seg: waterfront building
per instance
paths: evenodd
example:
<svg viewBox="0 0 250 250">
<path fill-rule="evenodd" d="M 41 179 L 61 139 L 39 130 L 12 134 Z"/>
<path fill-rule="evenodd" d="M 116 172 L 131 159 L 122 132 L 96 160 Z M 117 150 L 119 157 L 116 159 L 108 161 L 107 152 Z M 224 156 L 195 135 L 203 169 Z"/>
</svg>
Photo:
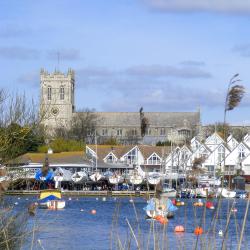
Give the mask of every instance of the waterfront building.
<svg viewBox="0 0 250 250">
<path fill-rule="evenodd" d="M 227 139 L 227 143 L 222 139 L 219 134 L 215 132 L 215 133 L 208 137 L 203 143 L 195 137 L 190 141 L 190 146 L 175 147 L 167 157 L 166 160 L 165 171 L 168 172 L 172 171 L 173 172 L 186 172 L 191 171 L 194 163 L 196 159 L 200 159 L 200 167 L 204 170 L 205 174 L 212 176 L 218 173 L 223 173 L 226 177 L 230 178 L 235 175 L 239 174 L 245 177 L 247 181 L 250 181 L 250 138 L 249 134 L 246 134 L 241 142 L 238 142 L 231 134 Z"/>
<path fill-rule="evenodd" d="M 154 144 L 159 141 L 173 140 L 177 143 L 182 143 L 190 139 L 194 136 L 199 134 L 200 130 L 200 111 L 198 110 L 194 112 L 144 112 L 144 116 L 148 119 L 149 125 L 142 141 L 141 134 L 141 118 L 138 106 L 134 109 L 138 108 L 138 112 L 95 112 L 96 118 L 96 128 L 98 143 L 102 143 L 111 138 L 115 139 L 124 144 L 135 144 L 139 143 L 146 144 Z M 48 134 L 52 135 L 54 130 L 57 128 L 70 128 L 72 121 L 72 119 L 80 114 L 75 108 L 75 73 L 70 68 L 66 74 L 58 71 L 50 73 L 42 69 L 40 75 L 40 87 L 41 91 L 40 100 L 40 114 L 44 125 Z M 93 134 L 91 131 L 90 134 L 84 139 L 89 143 L 93 143 Z"/>
</svg>

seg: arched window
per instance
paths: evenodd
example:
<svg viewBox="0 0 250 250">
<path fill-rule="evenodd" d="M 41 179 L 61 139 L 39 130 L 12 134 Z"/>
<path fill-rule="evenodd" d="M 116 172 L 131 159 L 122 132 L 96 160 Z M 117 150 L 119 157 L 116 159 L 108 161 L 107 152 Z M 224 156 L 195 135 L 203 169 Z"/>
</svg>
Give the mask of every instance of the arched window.
<svg viewBox="0 0 250 250">
<path fill-rule="evenodd" d="M 47 96 L 48 100 L 51 100 L 52 98 L 52 90 L 51 86 L 48 86 L 48 87 L 47 91 L 48 89 Z"/>
<path fill-rule="evenodd" d="M 60 86 L 60 100 L 64 100 L 64 96 L 65 92 L 64 90 L 64 86 Z"/>
</svg>

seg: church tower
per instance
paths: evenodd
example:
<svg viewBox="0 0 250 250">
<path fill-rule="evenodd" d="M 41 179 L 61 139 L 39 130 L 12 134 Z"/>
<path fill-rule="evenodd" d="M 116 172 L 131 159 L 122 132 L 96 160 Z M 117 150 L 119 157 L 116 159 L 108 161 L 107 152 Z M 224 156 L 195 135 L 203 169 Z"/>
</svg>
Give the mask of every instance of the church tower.
<svg viewBox="0 0 250 250">
<path fill-rule="evenodd" d="M 74 112 L 74 94 L 75 82 L 74 71 L 70 69 L 68 70 L 67 75 L 57 70 L 53 73 L 49 73 L 43 69 L 42 69 L 40 73 L 40 86 L 41 90 L 40 101 L 40 115 L 42 122 L 49 134 L 51 134 L 55 128 L 68 128 L 72 119 L 72 116 Z"/>
</svg>

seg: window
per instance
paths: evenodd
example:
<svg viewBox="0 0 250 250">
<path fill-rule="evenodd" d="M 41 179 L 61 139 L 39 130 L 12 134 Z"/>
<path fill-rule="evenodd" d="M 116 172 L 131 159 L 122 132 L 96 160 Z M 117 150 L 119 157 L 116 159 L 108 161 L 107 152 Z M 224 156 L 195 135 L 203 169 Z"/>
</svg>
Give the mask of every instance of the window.
<svg viewBox="0 0 250 250">
<path fill-rule="evenodd" d="M 128 164 L 135 164 L 137 160 L 137 149 L 135 148 L 129 152 L 124 158 L 125 158 L 125 162 Z"/>
<path fill-rule="evenodd" d="M 64 90 L 64 86 L 60 86 L 60 100 L 64 100 L 64 96 L 65 92 Z"/>
<path fill-rule="evenodd" d="M 166 133 L 166 132 L 165 128 L 161 128 L 160 131 L 160 135 L 165 135 Z"/>
<path fill-rule="evenodd" d="M 131 135 L 134 136 L 138 135 L 137 134 L 137 130 L 136 129 L 132 129 L 131 131 Z"/>
<path fill-rule="evenodd" d="M 47 88 L 48 91 L 47 96 L 48 100 L 51 100 L 52 98 L 52 90 L 51 86 L 48 86 L 48 90 Z"/>
<path fill-rule="evenodd" d="M 146 135 L 151 135 L 151 128 L 147 128 L 146 131 Z"/>
<path fill-rule="evenodd" d="M 108 131 L 106 127 L 105 129 L 102 129 L 102 134 L 103 136 L 107 136 L 108 135 Z"/>
<path fill-rule="evenodd" d="M 148 157 L 148 164 L 151 165 L 160 165 L 161 163 L 161 161 L 159 157 L 154 153 L 149 159 Z"/>
<path fill-rule="evenodd" d="M 241 144 L 239 147 L 239 152 L 238 156 L 241 161 L 244 157 L 245 159 L 245 149 Z"/>
<path fill-rule="evenodd" d="M 122 129 L 117 129 L 117 136 L 122 136 Z"/>
<path fill-rule="evenodd" d="M 218 150 L 218 162 L 220 162 L 224 159 L 225 151 L 224 147 L 222 146 L 220 146 Z"/>
<path fill-rule="evenodd" d="M 106 157 L 105 162 L 112 163 L 116 161 L 116 157 L 111 153 Z"/>
</svg>

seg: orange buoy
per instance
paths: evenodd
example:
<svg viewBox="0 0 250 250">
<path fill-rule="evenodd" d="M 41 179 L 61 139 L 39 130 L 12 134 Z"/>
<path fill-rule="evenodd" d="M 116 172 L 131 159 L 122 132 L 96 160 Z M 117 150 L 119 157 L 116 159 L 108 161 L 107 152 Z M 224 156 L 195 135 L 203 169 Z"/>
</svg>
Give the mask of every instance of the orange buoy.
<svg viewBox="0 0 250 250">
<path fill-rule="evenodd" d="M 203 231 L 202 227 L 199 227 L 199 226 L 195 228 L 194 233 L 196 235 L 200 235 L 204 232 Z"/>
<path fill-rule="evenodd" d="M 163 216 L 159 215 L 155 216 L 154 219 L 158 221 L 162 224 L 164 225 L 167 224 L 168 220 L 168 219 Z"/>
<path fill-rule="evenodd" d="M 92 209 L 94 210 L 91 210 L 91 214 L 94 215 L 96 214 L 96 210 Z"/>
<path fill-rule="evenodd" d="M 185 232 L 185 230 L 183 226 L 181 225 L 177 225 L 174 230 L 176 233 L 180 233 Z"/>
</svg>

